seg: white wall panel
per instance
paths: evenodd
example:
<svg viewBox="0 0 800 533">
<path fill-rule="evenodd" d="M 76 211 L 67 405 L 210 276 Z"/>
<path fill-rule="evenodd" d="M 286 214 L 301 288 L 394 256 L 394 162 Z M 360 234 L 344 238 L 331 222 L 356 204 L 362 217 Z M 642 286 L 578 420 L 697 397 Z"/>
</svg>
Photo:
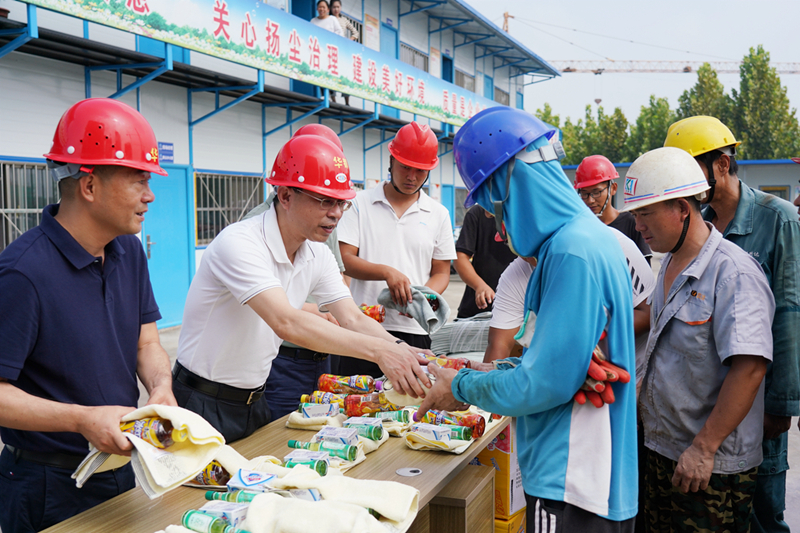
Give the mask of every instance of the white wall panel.
<svg viewBox="0 0 800 533">
<path fill-rule="evenodd" d="M 495 71 L 494 82 L 494 86 L 504 91 L 509 92 L 509 70 L 508 66 L 503 68 L 499 68 Z M 510 104 L 513 106 L 516 102 L 510 99 Z M 500 59 L 497 62 L 498 66 L 500 63 Z M 515 95 L 511 94 L 512 98 Z"/>
<path fill-rule="evenodd" d="M 135 34 L 94 23 L 89 23 L 89 38 L 94 41 L 129 50 L 136 51 L 135 40 Z"/>
<path fill-rule="evenodd" d="M 471 75 L 474 75 L 475 69 L 474 70 L 475 58 L 475 45 L 469 45 L 465 46 L 459 47 L 455 53 L 455 58 L 454 60 L 456 68 Z M 459 42 L 461 39 L 459 36 Z"/>
<path fill-rule="evenodd" d="M 158 142 L 172 143 L 174 147 L 174 164 L 183 165 L 189 165 L 188 119 L 187 110 L 187 94 L 186 89 L 171 85 L 156 82 L 152 82 L 145 85 L 141 91 L 141 112 L 147 118 L 154 130 Z"/>
<path fill-rule="evenodd" d="M 342 11 L 349 16 L 361 21 L 363 20 L 362 7 L 362 0 L 342 0 Z"/>
<path fill-rule="evenodd" d="M 262 172 L 261 117 L 261 106 L 250 102 L 243 102 L 204 121 L 193 128 L 194 146 L 194 164 L 195 168 L 234 172 L 245 172 L 258 173 Z M 214 95 L 197 93 L 192 98 L 193 116 L 199 118 L 214 109 Z M 220 97 L 220 106 L 230 101 L 230 98 Z M 268 128 L 274 127 L 267 123 Z"/>
<path fill-rule="evenodd" d="M 197 52 L 192 51 L 191 56 L 191 64 L 197 67 L 206 69 L 223 74 L 236 77 L 246 81 L 252 81 L 254 84 L 257 80 L 257 71 L 256 69 L 221 59 Z"/>
<path fill-rule="evenodd" d="M 381 22 L 385 23 L 396 29 L 398 28 L 398 0 L 381 0 Z"/>
<path fill-rule="evenodd" d="M 437 32 L 441 35 L 440 49 L 442 54 L 452 57 L 454 51 L 453 34 L 452 30 L 446 30 L 441 32 Z"/>
<path fill-rule="evenodd" d="M 405 16 L 401 19 L 400 28 L 400 41 L 427 54 L 429 53 L 428 34 L 428 15 L 424 12 L 414 14 Z M 407 2 L 402 2 L 401 8 L 401 12 L 406 12 L 410 10 L 411 4 Z"/>
</svg>

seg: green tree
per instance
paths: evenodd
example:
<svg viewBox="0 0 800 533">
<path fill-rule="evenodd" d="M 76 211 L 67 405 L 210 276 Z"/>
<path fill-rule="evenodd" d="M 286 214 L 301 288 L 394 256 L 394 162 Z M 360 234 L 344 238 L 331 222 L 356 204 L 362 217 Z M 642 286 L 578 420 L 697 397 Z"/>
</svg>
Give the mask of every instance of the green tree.
<svg viewBox="0 0 800 533">
<path fill-rule="evenodd" d="M 669 126 L 676 120 L 676 113 L 671 110 L 667 98 L 658 98 L 651 94 L 648 106 L 641 106 L 640 113 L 635 122 L 631 127 L 626 148 L 626 161 L 633 161 L 642 154 L 650 150 L 663 146 Z"/>
<path fill-rule="evenodd" d="M 698 70 L 698 78 L 696 84 L 690 89 L 685 91 L 678 99 L 679 105 L 676 114 L 676 120 L 699 115 L 706 115 L 715 117 L 728 125 L 732 121 L 734 105 L 733 99 L 724 93 L 724 87 L 717 77 L 717 73 L 708 63 L 704 63 Z"/>
<path fill-rule="evenodd" d="M 549 103 L 545 103 L 543 109 L 537 109 L 533 115 L 538 118 L 544 122 L 553 126 L 560 129 L 560 116 L 553 113 L 552 109 Z"/>
<path fill-rule="evenodd" d="M 796 115 L 796 109 L 790 108 L 786 88 L 781 85 L 780 79 L 775 68 L 769 66 L 770 55 L 760 45 L 756 48 L 751 48 L 740 68 L 740 90 L 732 90 L 735 109 L 733 122 L 727 124 L 742 143 L 739 149 L 739 159 L 776 159 L 787 158 L 800 152 L 800 129 Z"/>
</svg>

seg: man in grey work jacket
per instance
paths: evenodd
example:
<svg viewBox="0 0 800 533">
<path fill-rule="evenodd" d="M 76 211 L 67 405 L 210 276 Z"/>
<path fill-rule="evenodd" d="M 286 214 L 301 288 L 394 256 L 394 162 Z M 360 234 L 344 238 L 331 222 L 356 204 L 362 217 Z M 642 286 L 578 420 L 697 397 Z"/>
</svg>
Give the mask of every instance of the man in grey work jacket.
<svg viewBox="0 0 800 533">
<path fill-rule="evenodd" d="M 762 433 L 764 413 L 764 375 L 773 353 L 771 326 L 775 303 L 763 272 L 757 263 L 701 217 L 700 202 L 710 188 L 693 159 L 681 149 L 666 147 L 647 152 L 633 163 L 626 174 L 625 209 L 633 212 L 637 228 L 653 251 L 665 253 L 651 301 L 652 324 L 644 361 L 644 376 L 639 397 L 640 414 L 645 435 L 644 512 L 651 530 L 658 531 L 666 524 L 674 530 L 743 533 L 749 532 L 758 467 L 762 460 Z"/>
<path fill-rule="evenodd" d="M 683 149 L 696 159 L 710 186 L 708 205 L 703 212 L 704 219 L 712 223 L 723 236 L 750 254 L 761 266 L 766 275 L 776 303 L 776 309 L 772 329 L 774 350 L 772 363 L 768 368 L 766 379 L 763 452 L 764 460 L 759 469 L 754 508 L 753 533 L 789 532 L 789 527 L 784 520 L 786 472 L 788 468 L 788 431 L 791 426 L 791 417 L 800 415 L 800 287 L 794 282 L 800 262 L 800 222 L 791 203 L 750 187 L 738 179 L 734 148 L 740 144 L 725 125 L 714 117 L 696 116 L 677 122 L 669 128 L 665 145 Z"/>
</svg>

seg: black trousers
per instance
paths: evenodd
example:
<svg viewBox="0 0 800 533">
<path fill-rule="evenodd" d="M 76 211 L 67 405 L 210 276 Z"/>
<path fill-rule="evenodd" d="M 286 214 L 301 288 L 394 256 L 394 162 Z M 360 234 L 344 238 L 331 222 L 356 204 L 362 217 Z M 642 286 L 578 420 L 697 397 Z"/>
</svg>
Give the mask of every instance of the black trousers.
<svg viewBox="0 0 800 533">
<path fill-rule="evenodd" d="M 115 470 L 95 474 L 79 490 L 71 476 L 74 470 L 46 466 L 21 459 L 17 460 L 9 450 L 4 448 L 0 456 L 0 527 L 3 533 L 26 533 L 40 531 L 91 508 L 135 487 L 135 478 L 130 464 Z"/>
<path fill-rule="evenodd" d="M 239 402 L 232 402 L 216 398 L 192 388 L 173 379 L 173 392 L 178 405 L 200 415 L 222 434 L 227 444 L 239 440 L 248 436 L 271 421 L 271 412 L 265 396 L 249 405 Z"/>
<path fill-rule="evenodd" d="M 604 518 L 568 503 L 540 498 L 526 494 L 526 524 L 527 531 L 545 533 L 634 533 L 635 518 L 622 521 L 614 521 Z"/>
<path fill-rule="evenodd" d="M 341 356 L 339 360 L 338 374 L 347 376 L 354 375 L 369 375 L 376 378 L 382 376 L 383 372 L 377 364 L 360 359 L 349 357 Z M 431 340 L 429 335 L 420 335 L 401 332 L 389 331 L 389 333 L 398 338 L 403 340 L 410 345 L 419 348 L 430 349 L 431 345 Z"/>
</svg>

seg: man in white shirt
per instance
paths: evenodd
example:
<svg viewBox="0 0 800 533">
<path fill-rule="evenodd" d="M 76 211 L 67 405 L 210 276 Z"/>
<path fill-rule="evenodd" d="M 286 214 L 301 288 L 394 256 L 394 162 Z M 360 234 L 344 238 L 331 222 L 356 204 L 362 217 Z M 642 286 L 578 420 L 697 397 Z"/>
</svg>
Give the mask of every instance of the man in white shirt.
<svg viewBox="0 0 800 533">
<path fill-rule="evenodd" d="M 425 286 L 440 294 L 448 287 L 450 262 L 456 258 L 456 254 L 449 214 L 445 207 L 434 201 L 421 190 L 431 170 L 438 166 L 438 140 L 428 126 L 412 122 L 400 129 L 388 148 L 390 152 L 390 179 L 369 190 L 362 191 L 356 196 L 353 209 L 345 214 L 339 227 L 339 241 L 347 276 L 352 278 L 350 286 L 355 303 L 376 304 L 379 293 L 388 286 L 395 304 L 406 305 L 412 298 L 411 285 Z M 430 349 L 430 338 L 425 330 L 412 319 L 401 315 L 396 310 L 387 310 L 384 327 L 395 336 L 418 348 Z M 342 357 L 339 373 L 380 375 L 380 370 L 374 364 Z"/>
<path fill-rule="evenodd" d="M 366 359 L 379 365 L 395 386 L 422 397 L 423 390 L 415 376 L 429 386 L 416 351 L 398 341 L 358 309 L 344 284 L 331 251 L 322 243 L 330 236 L 353 197 L 348 165 L 342 151 L 329 140 L 311 134 L 292 138 L 282 147 L 267 181 L 277 188 L 276 205 L 261 215 L 226 227 L 208 247 L 188 293 L 173 379 L 173 388 L 178 404 L 203 416 L 230 442 L 245 437 L 270 422 L 269 398 L 264 395 L 265 382 L 283 339 L 319 352 L 342 354 Z M 332 313 L 341 327 L 300 309 L 309 295 Z"/>
</svg>

